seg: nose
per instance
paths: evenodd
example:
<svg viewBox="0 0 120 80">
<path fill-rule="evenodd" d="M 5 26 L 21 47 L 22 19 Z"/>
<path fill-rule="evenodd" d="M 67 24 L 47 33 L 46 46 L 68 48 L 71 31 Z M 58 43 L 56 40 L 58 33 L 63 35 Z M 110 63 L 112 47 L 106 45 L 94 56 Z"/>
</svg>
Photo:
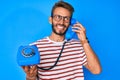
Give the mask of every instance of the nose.
<svg viewBox="0 0 120 80">
<path fill-rule="evenodd" d="M 62 17 L 61 21 L 60 19 L 60 24 L 63 24 L 64 22 L 64 18 Z"/>
</svg>

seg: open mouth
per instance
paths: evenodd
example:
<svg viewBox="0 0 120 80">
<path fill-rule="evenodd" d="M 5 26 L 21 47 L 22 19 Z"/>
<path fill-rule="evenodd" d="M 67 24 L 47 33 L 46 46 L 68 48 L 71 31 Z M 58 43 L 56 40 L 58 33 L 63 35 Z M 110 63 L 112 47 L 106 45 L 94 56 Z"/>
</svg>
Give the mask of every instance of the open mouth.
<svg viewBox="0 0 120 80">
<path fill-rule="evenodd" d="M 63 25 L 56 25 L 57 28 L 61 30 L 62 28 L 62 30 L 66 27 Z"/>
</svg>

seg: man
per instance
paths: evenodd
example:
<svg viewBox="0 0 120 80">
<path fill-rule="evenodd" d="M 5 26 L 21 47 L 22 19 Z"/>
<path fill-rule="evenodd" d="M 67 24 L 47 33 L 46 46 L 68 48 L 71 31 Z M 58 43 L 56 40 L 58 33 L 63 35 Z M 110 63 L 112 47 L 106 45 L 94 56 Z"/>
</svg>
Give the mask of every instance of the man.
<svg viewBox="0 0 120 80">
<path fill-rule="evenodd" d="M 76 32 L 79 39 L 80 40 L 71 39 L 66 42 L 65 38 L 65 34 L 70 24 L 70 22 L 74 9 L 71 5 L 65 2 L 61 1 L 59 1 L 53 6 L 51 16 L 49 19 L 49 21 L 52 25 L 52 31 L 51 35 L 42 39 L 37 41 L 38 42 L 32 43 L 35 45 L 39 48 L 41 59 L 40 64 L 39 64 L 36 66 L 31 66 L 33 67 L 28 66 L 24 66 L 22 67 L 26 74 L 26 80 L 36 80 L 37 78 L 40 80 L 84 80 L 83 67 L 84 66 L 91 72 L 94 74 L 99 74 L 101 71 L 101 67 L 98 59 L 94 52 L 90 46 L 86 38 L 86 34 L 85 29 L 78 21 L 77 23 L 73 25 L 73 28 L 77 28 L 76 29 L 72 31 Z M 61 53 L 62 53 L 58 61 L 57 60 L 61 50 L 62 51 Z M 64 46 L 63 51 L 62 49 L 64 43 Z M 56 62 L 57 61 L 57 64 L 55 64 Z M 54 64 L 54 68 L 53 66 Z M 52 69 L 49 69 L 50 68 Z M 45 69 L 47 70 L 44 70 Z"/>
</svg>

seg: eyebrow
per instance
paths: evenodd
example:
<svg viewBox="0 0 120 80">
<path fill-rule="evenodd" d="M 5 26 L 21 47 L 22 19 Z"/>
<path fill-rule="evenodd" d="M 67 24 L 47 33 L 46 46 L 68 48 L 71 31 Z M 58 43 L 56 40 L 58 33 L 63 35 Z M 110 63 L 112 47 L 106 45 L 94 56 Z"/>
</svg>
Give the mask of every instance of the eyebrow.
<svg viewBox="0 0 120 80">
<path fill-rule="evenodd" d="M 69 17 L 70 19 L 70 16 L 64 16 L 57 14 L 53 14 L 52 16 L 58 15 L 64 17 Z"/>
</svg>

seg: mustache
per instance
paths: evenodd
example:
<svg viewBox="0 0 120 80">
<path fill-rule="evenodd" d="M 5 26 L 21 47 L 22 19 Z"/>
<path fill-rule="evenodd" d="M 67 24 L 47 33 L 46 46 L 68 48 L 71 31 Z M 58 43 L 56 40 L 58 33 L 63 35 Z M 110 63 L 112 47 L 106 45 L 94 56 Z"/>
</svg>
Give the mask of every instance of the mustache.
<svg viewBox="0 0 120 80">
<path fill-rule="evenodd" d="M 67 26 L 63 24 L 57 24 L 54 26 L 59 26 L 57 25 L 65 27 Z"/>
</svg>

